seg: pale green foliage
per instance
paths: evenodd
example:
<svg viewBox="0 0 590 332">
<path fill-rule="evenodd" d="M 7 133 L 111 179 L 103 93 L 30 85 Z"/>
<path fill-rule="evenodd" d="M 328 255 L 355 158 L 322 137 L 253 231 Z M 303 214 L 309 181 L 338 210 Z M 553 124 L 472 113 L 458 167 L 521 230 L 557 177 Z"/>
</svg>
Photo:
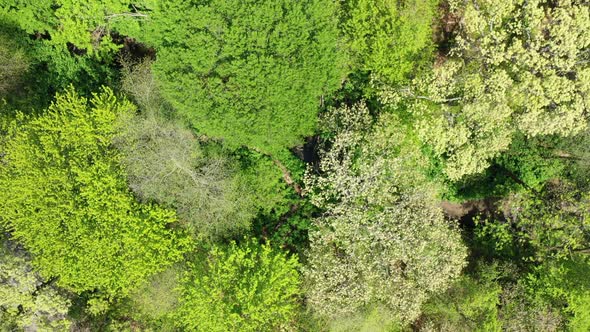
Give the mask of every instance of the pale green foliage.
<svg viewBox="0 0 590 332">
<path fill-rule="evenodd" d="M 501 297 L 499 316 L 501 319 L 503 330 L 509 332 L 521 332 L 525 331 L 529 332 L 543 331 L 552 332 L 564 330 L 564 318 L 559 309 L 544 301 L 535 301 L 534 295 L 527 294 L 525 287 L 523 285 L 525 280 L 523 280 L 516 285 L 511 285 L 504 288 Z M 545 286 L 543 285 L 539 289 L 541 292 Z"/>
<path fill-rule="evenodd" d="M 165 319 L 171 313 L 172 313 L 178 304 L 179 294 L 178 290 L 180 274 L 180 267 L 174 266 L 153 276 L 140 287 L 131 294 L 132 311 L 132 315 L 141 318 L 146 318 L 150 320 Z"/>
<path fill-rule="evenodd" d="M 484 80 L 478 74 L 469 74 L 462 65 L 461 61 L 449 60 L 440 67 L 434 69 L 432 73 L 432 80 L 418 81 L 421 86 L 424 95 L 431 96 L 430 100 L 418 99 L 412 110 L 419 120 L 414 124 L 422 140 L 431 147 L 436 155 L 446 157 L 446 164 L 445 173 L 453 180 L 457 180 L 466 175 L 480 172 L 489 166 L 488 159 L 497 156 L 499 152 L 507 149 L 511 143 L 510 118 L 512 111 L 507 105 L 509 100 L 506 92 L 510 85 L 510 77 L 503 72 L 493 73 Z M 452 94 L 456 93 L 454 84 L 449 84 L 448 76 L 454 79 L 458 76 L 462 76 L 458 81 L 465 85 L 460 87 L 463 94 L 460 102 L 464 105 L 458 106 L 452 102 L 447 102 L 447 95 L 440 91 L 452 90 Z M 475 100 L 471 103 L 463 102 L 465 100 Z M 489 113 L 490 108 L 495 111 Z M 439 104 L 433 107 L 432 103 Z"/>
<path fill-rule="evenodd" d="M 331 111 L 326 120 L 336 134 L 330 145 L 330 149 L 321 154 L 320 175 L 308 173 L 306 180 L 313 204 L 326 210 L 323 216 L 314 221 L 317 230 L 310 233 L 311 247 L 308 257 L 309 267 L 305 270 L 308 286 L 308 303 L 319 315 L 331 317 L 347 316 L 371 307 L 381 307 L 392 312 L 392 320 L 409 323 L 420 314 L 420 307 L 431 295 L 445 290 L 461 271 L 466 254 L 458 232 L 445 222 L 442 212 L 435 204 L 435 190 L 429 189 L 419 169 L 421 157 L 418 151 L 405 151 L 404 144 L 411 138 L 403 136 L 404 130 L 397 130 L 395 116 L 384 116 L 374 128 L 370 129 L 370 117 L 365 106 L 361 104 L 351 108 L 345 107 Z"/>
<path fill-rule="evenodd" d="M 353 331 L 358 332 L 397 332 L 402 331 L 399 323 L 394 319 L 395 314 L 381 307 L 376 308 L 371 308 L 366 311 L 361 312 L 348 316 L 340 317 L 336 319 L 330 319 L 326 324 L 326 330 L 333 332 L 349 332 Z"/>
<path fill-rule="evenodd" d="M 162 2 L 153 14 L 144 39 L 158 48 L 158 57 L 154 64 L 154 72 L 162 87 L 162 95 L 200 132 L 210 137 L 223 139 L 229 147 L 247 146 L 271 154 L 300 142 L 303 137 L 313 134 L 317 113 L 324 97 L 338 88 L 344 75 L 343 57 L 338 51 L 337 6 L 333 0 L 292 1 L 288 0 L 233 0 L 191 1 L 176 0 Z"/>
<path fill-rule="evenodd" d="M 409 88 L 396 91 L 387 88 L 383 95 L 384 101 L 393 105 L 406 98 L 417 118 L 417 128 L 423 141 L 432 147 L 435 154 L 446 162 L 445 172 L 451 180 L 458 180 L 464 176 L 481 172 L 489 165 L 489 160 L 508 148 L 515 133 L 520 132 L 529 137 L 549 135 L 571 136 L 587 127 L 586 109 L 590 106 L 590 54 L 586 51 L 590 45 L 590 7 L 573 2 L 561 2 L 553 7 L 547 0 L 476 1 L 449 1 L 456 14 L 462 17 L 455 43 L 449 58 L 438 63 L 431 74 L 417 79 Z"/>
<path fill-rule="evenodd" d="M 175 212 L 155 206 L 137 203 L 127 187 L 119 153 L 112 146 L 117 115 L 133 111 L 132 105 L 124 100 L 120 101 L 106 88 L 89 101 L 78 96 L 72 88 L 56 96 L 56 102 L 39 117 L 30 117 L 20 114 L 13 123 L 6 147 L 6 154 L 0 167 L 0 222 L 33 255 L 33 263 L 44 277 L 58 277 L 58 284 L 78 292 L 97 289 L 109 295 L 125 294 L 148 276 L 161 270 L 181 258 L 185 238 L 167 229 L 167 225 L 175 221 Z"/>
<path fill-rule="evenodd" d="M 67 330 L 71 324 L 67 316 L 70 301 L 48 282 L 39 276 L 33 269 L 29 260 L 23 255 L 19 255 L 8 247 L 6 241 L 0 249 L 0 327 L 3 331 L 24 330 L 55 331 Z"/>
<path fill-rule="evenodd" d="M 111 0 L 101 1 L 53 0 L 0 0 L 0 18 L 6 22 L 10 22 L 18 26 L 30 34 L 37 33 L 41 34 L 48 33 L 52 38 L 42 41 L 48 45 L 63 47 L 68 43 L 75 45 L 78 49 L 83 49 L 91 53 L 104 54 L 115 50 L 117 46 L 113 44 L 109 35 L 111 28 L 126 33 L 139 31 L 139 21 L 144 19 L 148 16 L 140 12 L 149 8 L 151 0 L 139 1 Z"/>
<path fill-rule="evenodd" d="M 138 61 L 126 56 L 122 56 L 118 58 L 122 65 L 121 76 L 121 88 L 138 106 L 142 113 L 152 114 L 172 115 L 173 111 L 169 103 L 167 103 L 161 95 L 159 87 L 153 75 L 152 68 L 153 61 L 149 59 L 145 59 Z"/>
<path fill-rule="evenodd" d="M 176 209 L 180 221 L 193 233 L 203 237 L 212 239 L 235 234 L 249 227 L 250 221 L 256 213 L 251 196 L 238 182 L 235 166 L 225 156 L 209 157 L 204 154 L 197 139 L 191 131 L 152 113 L 145 116 L 135 116 L 122 119 L 122 132 L 117 136 L 116 144 L 123 155 L 123 163 L 126 169 L 130 188 L 144 201 L 154 201 Z"/>
<path fill-rule="evenodd" d="M 342 316 L 351 314 L 373 304 L 382 305 L 392 311 L 395 319 L 408 323 L 420 314 L 420 307 L 433 293 L 444 291 L 451 280 L 457 277 L 464 263 L 465 250 L 461 243 L 459 234 L 444 223 L 442 213 L 420 201 L 407 202 L 410 198 L 401 197 L 407 201 L 390 207 L 384 212 L 371 214 L 361 208 L 349 208 L 338 214 L 329 215 L 317 221 L 318 231 L 311 236 L 312 246 L 309 255 L 310 268 L 307 274 L 310 286 L 308 302 L 320 315 L 335 316 Z"/>
<path fill-rule="evenodd" d="M 293 321 L 297 308 L 297 297 L 299 293 L 299 275 L 297 271 L 299 264 L 295 257 L 288 257 L 283 253 L 274 251 L 269 244 L 261 245 L 253 239 L 239 246 L 234 242 L 225 247 L 214 246 L 204 257 L 200 257 L 194 262 L 184 278 L 184 284 L 181 289 L 182 294 L 179 308 L 175 314 L 178 326 L 184 330 L 197 331 L 270 331 L 287 329 Z"/>
<path fill-rule="evenodd" d="M 29 68 L 30 62 L 22 47 L 20 47 L 7 36 L 0 32 L 0 98 L 4 98 L 16 88 L 18 87 L 18 84 L 22 82 L 23 76 Z"/>
<path fill-rule="evenodd" d="M 389 0 L 348 0 L 342 2 L 343 29 L 356 66 L 363 70 L 377 75 L 391 82 L 399 82 L 404 80 L 406 75 L 410 73 L 415 66 L 413 61 L 427 54 L 431 45 L 432 31 L 431 27 L 434 17 L 436 1 L 428 0 L 409 0 L 405 1 Z"/>
<path fill-rule="evenodd" d="M 382 206 L 395 201 L 404 190 L 421 193 L 432 198 L 438 194 L 438 186 L 434 183 L 429 183 L 424 174 L 429 162 L 420 152 L 418 143 L 406 126 L 395 114 L 384 113 L 376 123 L 374 123 L 365 104 L 361 102 L 351 107 L 344 106 L 332 109 L 322 118 L 322 126 L 325 130 L 338 134 L 330 140 L 330 149 L 323 149 L 320 154 L 322 176 L 315 176 L 309 171 L 306 178 L 306 189 L 312 192 L 311 199 L 315 206 L 335 208 L 349 204 L 361 203 L 363 198 L 372 206 Z"/>
</svg>

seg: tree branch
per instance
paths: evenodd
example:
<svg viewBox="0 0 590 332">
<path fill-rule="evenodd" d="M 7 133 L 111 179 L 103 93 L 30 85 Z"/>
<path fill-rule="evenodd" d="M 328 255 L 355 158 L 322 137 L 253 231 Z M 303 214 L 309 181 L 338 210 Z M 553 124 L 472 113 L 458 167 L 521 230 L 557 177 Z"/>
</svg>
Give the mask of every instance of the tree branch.
<svg viewBox="0 0 590 332">
<path fill-rule="evenodd" d="M 140 17 L 145 18 L 149 17 L 148 15 L 140 13 L 121 13 L 117 14 L 113 14 L 105 16 L 105 19 L 109 20 L 110 19 L 118 17 Z"/>
</svg>

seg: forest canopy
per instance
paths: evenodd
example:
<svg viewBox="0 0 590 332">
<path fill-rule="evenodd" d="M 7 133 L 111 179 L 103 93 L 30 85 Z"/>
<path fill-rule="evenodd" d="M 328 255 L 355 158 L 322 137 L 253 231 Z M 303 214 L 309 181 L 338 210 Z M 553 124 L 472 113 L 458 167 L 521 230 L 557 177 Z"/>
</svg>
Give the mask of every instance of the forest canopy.
<svg viewBox="0 0 590 332">
<path fill-rule="evenodd" d="M 590 3 L 582 0 L 193 0 L 87 0 L 0 0 L 0 330 L 16 331 L 590 331 L 590 127 Z"/>
<path fill-rule="evenodd" d="M 245 146 L 269 153 L 298 144 L 304 137 L 313 134 L 316 116 L 324 99 L 336 90 L 345 74 L 345 54 L 340 52 L 336 16 L 336 4 L 329 0 L 290 1 L 283 0 L 249 1 L 214 0 L 194 3 L 183 1 L 165 1 L 155 10 L 144 37 L 146 42 L 161 50 L 154 65 L 154 71 L 160 82 L 163 95 L 200 132 L 214 138 L 221 138 L 231 147 Z"/>
</svg>

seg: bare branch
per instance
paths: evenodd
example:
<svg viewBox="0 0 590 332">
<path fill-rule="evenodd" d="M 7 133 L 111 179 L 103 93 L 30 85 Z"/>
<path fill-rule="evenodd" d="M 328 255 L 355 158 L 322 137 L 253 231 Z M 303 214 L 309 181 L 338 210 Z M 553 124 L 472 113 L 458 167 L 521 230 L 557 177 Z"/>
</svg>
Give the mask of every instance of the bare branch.
<svg viewBox="0 0 590 332">
<path fill-rule="evenodd" d="M 139 13 L 120 13 L 116 14 L 113 14 L 105 16 L 105 19 L 109 20 L 110 19 L 118 17 L 135 17 L 148 18 L 149 16 L 145 14 Z"/>
</svg>

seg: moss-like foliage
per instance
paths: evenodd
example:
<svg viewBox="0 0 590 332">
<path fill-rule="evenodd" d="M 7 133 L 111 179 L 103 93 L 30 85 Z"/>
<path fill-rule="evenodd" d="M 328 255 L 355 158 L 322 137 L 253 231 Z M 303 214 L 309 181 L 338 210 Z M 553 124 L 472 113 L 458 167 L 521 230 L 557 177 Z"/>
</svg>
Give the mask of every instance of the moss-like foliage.
<svg viewBox="0 0 590 332">
<path fill-rule="evenodd" d="M 324 0 L 290 1 L 286 0 L 236 0 L 188 1 L 175 0 L 163 2 L 154 14 L 145 39 L 157 47 L 159 53 L 153 69 L 162 86 L 164 96 L 201 132 L 212 137 L 223 138 L 228 145 L 235 147 L 248 146 L 269 154 L 296 144 L 305 136 L 313 133 L 317 113 L 324 99 L 339 86 L 343 76 L 343 57 L 338 51 L 338 37 L 336 7 L 334 1 Z"/>
</svg>

